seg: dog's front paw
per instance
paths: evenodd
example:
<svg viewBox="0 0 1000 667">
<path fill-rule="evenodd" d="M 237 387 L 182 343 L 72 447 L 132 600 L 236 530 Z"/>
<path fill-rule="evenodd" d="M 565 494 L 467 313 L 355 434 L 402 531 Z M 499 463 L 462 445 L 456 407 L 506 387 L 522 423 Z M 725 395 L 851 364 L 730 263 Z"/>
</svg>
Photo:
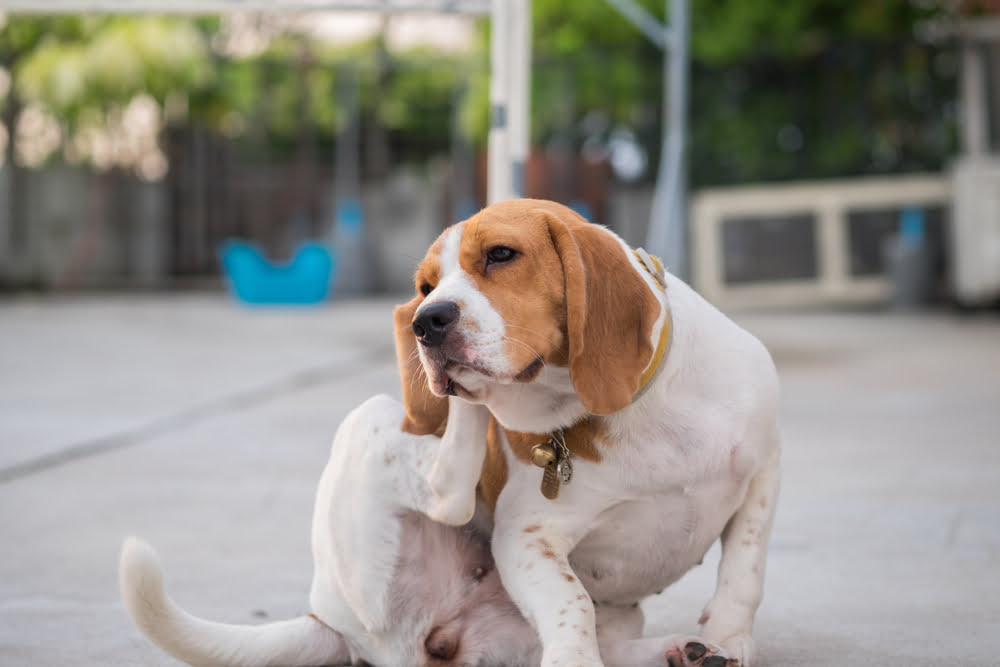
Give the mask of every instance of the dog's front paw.
<svg viewBox="0 0 1000 667">
<path fill-rule="evenodd" d="M 741 667 L 749 667 L 754 660 L 755 650 L 755 644 L 751 636 L 745 633 L 741 633 L 728 637 L 719 643 L 725 648 L 728 653 L 738 659 Z"/>
<path fill-rule="evenodd" d="M 742 667 L 749 667 L 754 662 L 755 652 L 755 644 L 749 631 L 750 623 L 743 617 L 736 613 L 726 613 L 726 609 L 720 606 L 713 609 L 710 604 L 699 620 L 702 635 L 723 647 L 733 658 L 737 659 Z"/>
<path fill-rule="evenodd" d="M 693 637 L 676 640 L 666 651 L 665 658 L 667 667 L 742 667 L 739 659 L 735 658 L 725 649 L 700 638 Z"/>
</svg>

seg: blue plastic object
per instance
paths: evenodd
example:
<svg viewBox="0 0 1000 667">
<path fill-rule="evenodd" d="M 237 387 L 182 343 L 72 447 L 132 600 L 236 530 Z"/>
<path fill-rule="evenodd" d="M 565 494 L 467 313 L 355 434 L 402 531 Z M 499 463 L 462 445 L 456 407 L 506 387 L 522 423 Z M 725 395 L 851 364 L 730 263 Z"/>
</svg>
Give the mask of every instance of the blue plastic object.
<svg viewBox="0 0 1000 667">
<path fill-rule="evenodd" d="M 232 240 L 224 244 L 221 251 L 221 259 L 231 293 L 239 300 L 249 304 L 295 304 L 299 305 L 316 304 L 325 300 L 332 291 L 332 278 L 337 258 L 326 246 L 316 242 L 303 243 L 288 263 L 271 263 L 254 243 Z"/>
<path fill-rule="evenodd" d="M 338 230 L 343 233 L 357 237 L 361 235 L 363 224 L 363 215 L 361 205 L 358 200 L 351 198 L 346 198 L 343 202 L 339 203 L 336 208 L 336 218 Z"/>
<path fill-rule="evenodd" d="M 900 214 L 900 236 L 904 243 L 913 246 L 922 246 L 924 242 L 925 232 L 925 218 L 923 210 L 918 207 L 905 207 Z"/>
<path fill-rule="evenodd" d="M 573 200 L 568 206 L 586 220 L 591 221 L 593 220 L 592 216 L 592 212 L 588 204 L 581 200 Z"/>
</svg>

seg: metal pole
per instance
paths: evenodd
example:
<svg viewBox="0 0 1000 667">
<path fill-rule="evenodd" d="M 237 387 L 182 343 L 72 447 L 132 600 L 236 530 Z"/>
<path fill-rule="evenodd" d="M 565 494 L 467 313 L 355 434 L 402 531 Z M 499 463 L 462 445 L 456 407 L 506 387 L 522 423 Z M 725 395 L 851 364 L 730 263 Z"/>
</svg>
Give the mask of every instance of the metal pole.
<svg viewBox="0 0 1000 667">
<path fill-rule="evenodd" d="M 667 42 L 673 48 L 664 50 L 664 87 L 663 120 L 666 136 L 661 147 L 661 161 L 654 194 L 651 217 L 645 249 L 663 258 L 668 269 L 678 277 L 687 278 L 687 205 L 686 150 L 689 61 L 689 0 L 667 0 L 669 7 L 669 37 Z"/>
<path fill-rule="evenodd" d="M 510 30 L 511 42 L 511 63 L 510 67 L 508 149 L 509 168 L 511 172 L 511 197 L 525 197 L 525 167 L 530 148 L 530 130 L 531 40 L 531 0 L 511 0 Z"/>
<path fill-rule="evenodd" d="M 988 135 L 987 105 L 984 45 L 965 37 L 962 46 L 962 61 L 960 89 L 962 117 L 961 127 L 962 147 L 965 154 L 969 155 L 982 156 L 988 151 L 989 142 Z"/>
<path fill-rule="evenodd" d="M 490 204 L 510 198 L 512 190 L 508 132 L 508 110 L 510 55 L 507 49 L 510 45 L 510 23 L 509 0 L 493 0 L 491 18 L 491 69 L 490 92 L 490 125 L 488 144 L 487 203 Z"/>
</svg>

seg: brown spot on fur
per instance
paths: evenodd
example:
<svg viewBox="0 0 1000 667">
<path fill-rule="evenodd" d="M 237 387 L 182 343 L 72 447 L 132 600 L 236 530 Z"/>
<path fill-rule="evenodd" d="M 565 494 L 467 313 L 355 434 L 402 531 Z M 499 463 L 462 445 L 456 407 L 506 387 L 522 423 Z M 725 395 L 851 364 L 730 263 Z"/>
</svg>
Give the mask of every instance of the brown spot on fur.
<svg viewBox="0 0 1000 667">
<path fill-rule="evenodd" d="M 389 455 L 387 454 L 384 458 L 384 462 L 386 466 L 391 465 L 396 459 L 395 455 Z"/>
<path fill-rule="evenodd" d="M 542 538 L 537 541 L 537 548 L 539 548 L 543 557 L 553 560 L 558 560 L 558 558 L 550 543 L 544 538 Z"/>
<path fill-rule="evenodd" d="M 501 428 L 495 419 L 491 417 L 487 438 L 487 449 L 477 489 L 478 496 L 482 499 L 492 513 L 495 509 L 498 498 L 508 478 L 508 471 L 502 443 L 503 439 Z"/>
<path fill-rule="evenodd" d="M 704 612 L 700 617 L 698 621 L 697 622 L 698 625 L 703 625 L 708 622 L 708 621 L 710 617 L 710 613 L 706 612 Z"/>
<path fill-rule="evenodd" d="M 558 625 L 559 628 L 565 627 L 565 622 L 560 622 Z"/>
<path fill-rule="evenodd" d="M 579 594 L 576 599 L 579 600 L 587 599 L 585 598 L 587 597 L 583 594 Z"/>
<path fill-rule="evenodd" d="M 563 578 L 567 581 L 571 583 L 575 582 L 576 580 L 574 576 L 568 573 L 563 573 Z"/>
<path fill-rule="evenodd" d="M 541 526 L 538 524 L 533 524 L 533 525 L 526 527 L 523 532 L 528 534 L 536 532 L 540 530 Z"/>
</svg>

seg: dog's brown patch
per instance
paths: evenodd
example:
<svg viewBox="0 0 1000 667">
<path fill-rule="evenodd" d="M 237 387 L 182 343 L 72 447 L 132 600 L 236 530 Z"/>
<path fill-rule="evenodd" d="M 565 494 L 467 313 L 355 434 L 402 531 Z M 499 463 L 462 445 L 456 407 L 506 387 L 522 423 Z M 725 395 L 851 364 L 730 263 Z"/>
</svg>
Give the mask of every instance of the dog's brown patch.
<svg viewBox="0 0 1000 667">
<path fill-rule="evenodd" d="M 508 478 L 508 471 L 502 442 L 503 437 L 501 428 L 496 420 L 492 418 L 490 424 L 487 436 L 487 449 L 477 489 L 478 496 L 484 501 L 491 513 L 495 512 L 497 500 Z M 534 527 L 537 531 L 540 526 Z"/>
<path fill-rule="evenodd" d="M 598 443 L 604 443 L 607 431 L 603 421 L 599 418 L 591 417 L 567 429 L 563 434 L 567 447 L 572 455 L 593 462 L 601 462 L 602 456 Z M 513 452 L 518 459 L 526 462 L 530 462 L 531 451 L 534 446 L 548 441 L 551 436 L 547 434 L 534 434 L 505 430 L 508 442 Z"/>
</svg>

